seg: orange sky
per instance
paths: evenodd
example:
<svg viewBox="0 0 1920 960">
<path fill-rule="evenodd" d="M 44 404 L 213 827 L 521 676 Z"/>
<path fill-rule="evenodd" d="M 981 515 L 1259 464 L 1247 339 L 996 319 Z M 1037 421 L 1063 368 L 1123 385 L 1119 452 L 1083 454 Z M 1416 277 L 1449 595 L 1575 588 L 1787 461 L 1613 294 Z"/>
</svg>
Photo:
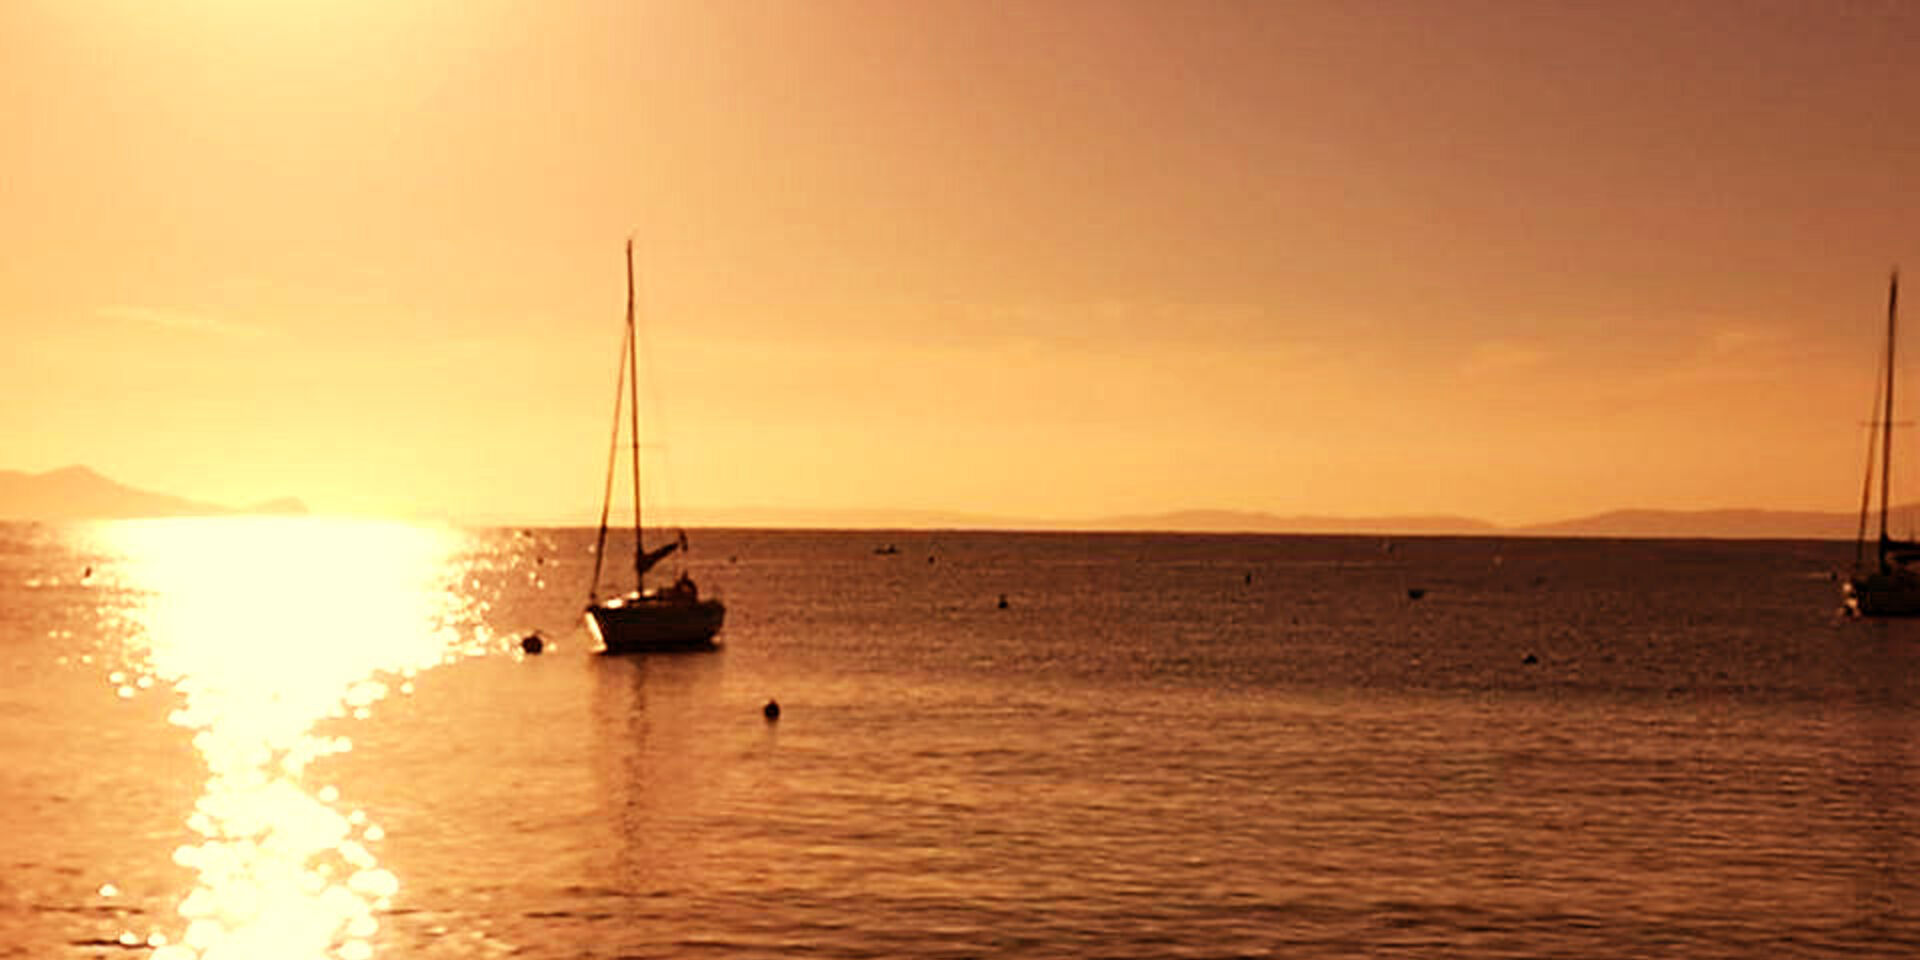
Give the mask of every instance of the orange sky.
<svg viewBox="0 0 1920 960">
<path fill-rule="evenodd" d="M 0 325 L 0 468 L 40 470 L 80 461 L 133 485 L 230 503 L 294 494 L 322 511 L 590 523 L 597 505 L 622 308 L 621 239 L 637 234 L 658 498 L 677 507 L 914 508 L 1060 518 L 1205 507 L 1325 514 L 1458 513 L 1520 523 L 1625 506 L 1850 509 L 1856 501 L 1887 268 L 1902 261 L 1920 295 L 1920 8 L 1899 2 L 1563 3 L 695 2 L 16 2 L 0 4 Z"/>
</svg>

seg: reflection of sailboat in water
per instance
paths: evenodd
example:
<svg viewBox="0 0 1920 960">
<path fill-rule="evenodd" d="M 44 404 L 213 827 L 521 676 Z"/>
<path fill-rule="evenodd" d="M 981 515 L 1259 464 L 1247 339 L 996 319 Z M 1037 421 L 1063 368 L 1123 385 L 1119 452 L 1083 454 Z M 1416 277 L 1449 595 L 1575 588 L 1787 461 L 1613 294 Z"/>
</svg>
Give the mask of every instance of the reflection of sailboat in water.
<svg viewBox="0 0 1920 960">
<path fill-rule="evenodd" d="M 762 765 L 744 762 L 740 750 L 750 742 L 720 735 L 736 717 L 725 689 L 723 658 L 705 656 L 607 657 L 593 670 L 587 698 L 587 772 L 592 789 L 582 794 L 594 805 L 580 813 L 597 824 L 595 849 L 587 854 L 595 882 L 591 896 L 605 897 L 604 905 L 586 907 L 621 918 L 600 943 L 607 955 L 674 956 L 678 944 L 702 933 L 703 911 L 689 908 L 688 897 L 723 888 L 743 860 L 717 853 L 727 840 L 704 821 L 740 809 L 744 799 L 777 796 Z"/>
<path fill-rule="evenodd" d="M 1858 616 L 1920 616 L 1920 543 L 1895 540 L 1888 533 L 1890 502 L 1898 276 L 1896 271 L 1890 282 L 1884 371 L 1875 426 L 1879 428 L 1876 439 L 1870 442 L 1867 473 L 1863 491 L 1854 570 L 1843 587 L 1847 611 Z M 1879 525 L 1875 566 L 1868 568 L 1865 562 L 1866 533 L 1877 457 L 1879 485 Z"/>
<path fill-rule="evenodd" d="M 684 531 L 673 541 L 648 551 L 642 541 L 637 349 L 631 240 L 627 244 L 627 305 L 620 382 L 617 386 L 612 440 L 586 618 L 588 628 L 608 653 L 711 649 L 726 612 L 719 600 L 701 597 L 692 579 L 683 572 L 668 588 L 649 590 L 645 584 L 646 574 L 671 553 L 688 545 Z M 635 589 L 625 596 L 599 600 L 597 594 L 605 549 L 623 406 L 628 408 L 632 467 Z"/>
</svg>

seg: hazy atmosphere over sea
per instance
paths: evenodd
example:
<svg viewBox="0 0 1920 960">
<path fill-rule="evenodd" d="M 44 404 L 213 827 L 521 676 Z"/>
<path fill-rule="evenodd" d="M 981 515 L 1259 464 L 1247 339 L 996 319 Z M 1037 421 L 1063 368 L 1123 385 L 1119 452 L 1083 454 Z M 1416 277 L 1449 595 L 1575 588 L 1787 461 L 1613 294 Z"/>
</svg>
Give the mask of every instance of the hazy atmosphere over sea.
<svg viewBox="0 0 1920 960">
<path fill-rule="evenodd" d="M 1920 10 L 1894 2 L 1199 2 L 706 2 L 153 4 L 27 0 L 0 7 L 0 104 L 17 132 L 0 158 L 0 413 L 0 467 L 38 472 L 82 462 L 131 485 L 229 505 L 298 496 L 317 512 L 517 523 L 592 522 L 622 309 L 620 240 L 636 238 L 648 454 L 662 468 L 651 496 L 724 524 L 775 511 L 959 512 L 1049 521 L 1210 508 L 1321 516 L 1455 515 L 1518 526 L 1626 508 L 1849 511 L 1856 494 L 1889 266 L 1920 263 Z"/>
</svg>

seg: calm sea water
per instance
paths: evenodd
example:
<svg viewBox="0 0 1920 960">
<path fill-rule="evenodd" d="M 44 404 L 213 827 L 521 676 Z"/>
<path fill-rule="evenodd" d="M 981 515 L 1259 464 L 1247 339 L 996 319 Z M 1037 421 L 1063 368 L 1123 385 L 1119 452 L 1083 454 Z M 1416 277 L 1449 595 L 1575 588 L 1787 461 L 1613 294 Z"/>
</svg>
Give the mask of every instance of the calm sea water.
<svg viewBox="0 0 1920 960">
<path fill-rule="evenodd" d="M 1842 622 L 1833 581 L 1852 547 L 1807 543 L 707 531 L 695 534 L 692 572 L 731 605 L 718 654 L 598 658 L 578 625 L 592 531 L 440 531 L 311 520 L 223 520 L 0 528 L 0 956 L 208 958 L 1069 957 L 1891 957 L 1920 952 L 1920 623 Z M 556 645 L 542 657 L 520 656 L 516 638 L 540 628 Z"/>
</svg>

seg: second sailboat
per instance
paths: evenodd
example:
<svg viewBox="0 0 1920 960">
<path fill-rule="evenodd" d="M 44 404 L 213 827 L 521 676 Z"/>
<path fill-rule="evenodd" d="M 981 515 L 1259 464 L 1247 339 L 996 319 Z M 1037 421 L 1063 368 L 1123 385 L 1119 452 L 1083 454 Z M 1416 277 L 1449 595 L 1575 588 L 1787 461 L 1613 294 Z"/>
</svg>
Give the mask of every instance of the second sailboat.
<svg viewBox="0 0 1920 960">
<path fill-rule="evenodd" d="M 1893 415 L 1896 371 L 1898 272 L 1890 279 L 1885 348 L 1885 368 L 1876 418 L 1877 435 L 1870 445 L 1867 474 L 1862 499 L 1854 569 L 1842 587 L 1846 611 L 1856 616 L 1920 616 L 1920 572 L 1914 565 L 1920 562 L 1920 543 L 1897 540 L 1889 535 Z M 1879 486 L 1878 533 L 1874 565 L 1867 565 L 1866 534 L 1871 508 L 1877 462 Z"/>
</svg>

